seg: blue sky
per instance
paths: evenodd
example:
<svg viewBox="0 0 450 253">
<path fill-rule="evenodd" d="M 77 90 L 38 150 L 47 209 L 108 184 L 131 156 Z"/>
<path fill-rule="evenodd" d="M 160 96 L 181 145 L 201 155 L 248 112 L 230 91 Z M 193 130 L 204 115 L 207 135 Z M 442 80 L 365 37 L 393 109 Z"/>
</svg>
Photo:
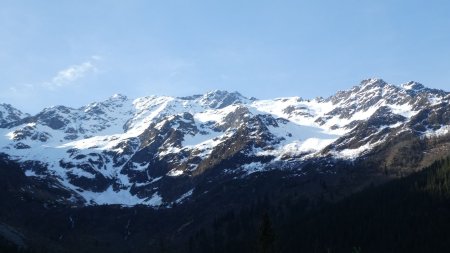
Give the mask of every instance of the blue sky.
<svg viewBox="0 0 450 253">
<path fill-rule="evenodd" d="M 77 107 L 90 102 L 104 99 L 115 93 L 121 93 L 133 98 L 148 95 L 163 95 L 182 96 L 201 93 L 214 89 L 237 90 L 244 95 L 265 98 L 285 96 L 299 96 L 307 98 L 330 95 L 339 90 L 350 88 L 366 78 L 379 77 L 393 84 L 399 84 L 412 80 L 418 81 L 430 87 L 450 90 L 450 1 L 385 0 L 373 1 L 355 0 L 325 1 L 249 1 L 183 0 L 175 1 L 116 1 L 108 0 L 72 1 L 58 0 L 36 1 L 4 0 L 0 9 L 0 102 L 10 103 L 28 112 L 34 113 L 47 106 L 62 104 Z"/>
</svg>

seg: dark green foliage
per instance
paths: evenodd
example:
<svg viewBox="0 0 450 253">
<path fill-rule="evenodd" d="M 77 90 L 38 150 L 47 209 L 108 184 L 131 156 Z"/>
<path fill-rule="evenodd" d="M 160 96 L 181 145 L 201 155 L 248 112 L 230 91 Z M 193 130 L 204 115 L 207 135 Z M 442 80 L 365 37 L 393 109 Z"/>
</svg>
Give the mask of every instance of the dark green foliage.
<svg viewBox="0 0 450 253">
<path fill-rule="evenodd" d="M 450 230 L 450 158 L 435 163 L 423 171 L 400 180 L 395 180 L 380 187 L 367 189 L 348 198 L 338 203 L 324 206 L 318 211 L 302 217 L 290 217 L 282 230 L 285 234 L 284 238 L 294 235 L 290 242 L 286 242 L 287 252 L 300 242 L 307 252 L 314 250 L 310 245 L 320 245 L 319 250 L 325 252 L 325 248 L 330 248 L 334 252 L 347 252 L 358 250 L 362 252 L 443 252 L 450 247 L 450 234 L 446 231 Z"/>
<path fill-rule="evenodd" d="M 274 245 L 275 237 L 271 222 L 268 214 L 264 213 L 262 217 L 262 221 L 260 227 L 259 236 L 260 248 L 262 253 L 266 253 L 273 252 L 274 248 Z"/>
<path fill-rule="evenodd" d="M 233 220 L 238 219 L 244 221 L 240 225 L 246 236 L 245 244 L 251 244 L 255 236 L 259 236 L 259 248 L 241 247 L 233 250 L 233 252 L 267 252 L 268 247 L 275 252 L 343 252 L 347 253 L 386 252 L 446 252 L 450 247 L 450 180 L 450 158 L 437 162 L 420 172 L 404 178 L 392 181 L 384 185 L 377 187 L 372 186 L 350 197 L 336 203 L 324 203 L 320 206 L 313 207 L 304 204 L 291 196 L 287 196 L 280 202 L 269 201 L 270 205 L 263 208 L 254 206 L 258 210 L 268 210 L 263 216 L 262 224 L 259 229 L 245 224 L 258 222 L 260 215 L 243 210 Z M 236 245 L 235 237 L 235 231 L 230 231 L 223 234 L 231 245 Z M 232 224 L 232 220 L 223 219 L 224 223 Z M 277 240 L 273 240 L 275 233 Z"/>
<path fill-rule="evenodd" d="M 434 169 L 434 173 L 429 173 L 427 179 L 426 185 L 423 189 L 433 196 L 442 199 L 440 200 L 450 199 L 450 158 L 448 158 L 439 162 L 438 162 L 433 165 Z"/>
</svg>

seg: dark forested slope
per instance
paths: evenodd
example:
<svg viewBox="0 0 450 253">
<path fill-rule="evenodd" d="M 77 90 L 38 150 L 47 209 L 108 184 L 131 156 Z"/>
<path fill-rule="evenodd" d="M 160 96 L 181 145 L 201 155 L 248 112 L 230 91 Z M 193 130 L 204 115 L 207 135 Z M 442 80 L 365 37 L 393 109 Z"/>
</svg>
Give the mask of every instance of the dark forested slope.
<svg viewBox="0 0 450 253">
<path fill-rule="evenodd" d="M 200 198 L 195 202 L 166 209 L 156 210 L 143 206 L 125 208 L 118 206 L 69 207 L 49 197 L 51 189 L 46 189 L 44 185 L 27 183 L 27 177 L 14 174 L 16 170 L 5 170 L 15 165 L 2 163 L 2 236 L 0 252 L 14 252 L 16 242 L 10 235 L 12 231 L 26 246 L 28 251 L 47 252 L 446 252 L 450 245 L 450 158 L 436 162 L 421 171 L 379 186 L 371 186 L 346 198 L 333 202 L 326 196 L 327 186 L 322 184 L 324 194 L 313 198 L 308 198 L 294 191 L 299 182 L 292 181 L 282 187 L 281 182 L 273 184 L 263 178 L 247 181 L 247 188 L 243 187 L 239 181 L 232 181 L 219 187 L 210 197 Z M 39 198 L 21 193 L 21 187 L 34 187 L 33 192 L 40 192 Z M 241 197 L 229 193 L 240 189 L 254 189 Z M 41 204 L 55 202 L 52 208 Z M 269 193 L 270 186 L 279 191 Z M 281 179 L 281 175 L 271 175 Z"/>
</svg>

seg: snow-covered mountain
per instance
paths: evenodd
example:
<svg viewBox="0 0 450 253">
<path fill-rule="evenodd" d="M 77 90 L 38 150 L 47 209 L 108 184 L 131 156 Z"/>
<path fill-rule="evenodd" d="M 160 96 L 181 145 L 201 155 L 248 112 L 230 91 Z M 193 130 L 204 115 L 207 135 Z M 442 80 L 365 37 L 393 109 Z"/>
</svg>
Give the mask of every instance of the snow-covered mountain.
<svg viewBox="0 0 450 253">
<path fill-rule="evenodd" d="M 340 92 L 326 99 L 319 98 L 308 100 L 297 97 L 280 98 L 269 100 L 249 99 L 236 92 L 214 91 L 205 94 L 179 98 L 162 96 L 149 96 L 133 100 L 121 95 L 115 95 L 105 101 L 93 103 L 77 109 L 61 106 L 47 108 L 32 117 L 8 105 L 0 104 L 0 151 L 20 163 L 26 175 L 39 180 L 51 178 L 55 187 L 68 190 L 71 194 L 69 200 L 86 204 L 110 204 L 164 206 L 185 201 L 195 192 L 200 179 L 207 177 L 209 181 L 225 177 L 232 178 L 250 176 L 256 172 L 275 170 L 289 170 L 295 176 L 303 176 L 302 165 L 314 161 L 326 161 L 330 164 L 337 160 L 353 161 L 383 154 L 383 166 L 397 164 L 399 156 L 390 148 L 406 140 L 447 136 L 450 129 L 450 93 L 441 90 L 429 89 L 418 83 L 411 82 L 398 86 L 389 84 L 380 79 L 368 79 L 349 90 Z"/>
<path fill-rule="evenodd" d="M 18 121 L 24 118 L 29 116 L 29 115 L 24 113 L 9 104 L 2 103 L 4 104 L 0 104 L 0 126 L 4 126 L 10 123 Z"/>
</svg>

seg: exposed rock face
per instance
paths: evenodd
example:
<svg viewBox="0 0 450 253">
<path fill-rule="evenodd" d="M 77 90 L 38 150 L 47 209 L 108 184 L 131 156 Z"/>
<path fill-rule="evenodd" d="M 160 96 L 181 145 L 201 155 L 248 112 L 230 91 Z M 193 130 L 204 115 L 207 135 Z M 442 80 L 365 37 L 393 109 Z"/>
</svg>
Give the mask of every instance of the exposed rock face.
<svg viewBox="0 0 450 253">
<path fill-rule="evenodd" d="M 247 177 L 256 172 L 275 170 L 289 171 L 294 176 L 304 176 L 308 170 L 300 169 L 316 161 L 323 169 L 337 161 L 371 161 L 379 166 L 396 165 L 409 149 L 411 140 L 418 140 L 419 153 L 433 148 L 419 143 L 428 138 L 446 138 L 450 129 L 450 96 L 447 92 L 427 88 L 419 83 L 410 82 L 399 87 L 387 83 L 380 79 L 369 79 L 347 91 L 342 91 L 326 99 L 305 100 L 297 97 L 268 100 L 249 99 L 236 92 L 214 91 L 206 94 L 180 98 L 151 96 L 131 100 L 121 95 L 116 95 L 102 102 L 93 103 L 77 109 L 60 106 L 48 108 L 33 116 L 22 113 L 9 105 L 0 105 L 0 151 L 21 164 L 25 174 L 32 178 L 43 180 L 47 179 L 70 192 L 65 198 L 88 204 L 111 204 L 165 206 L 185 201 L 199 193 L 195 190 L 199 182 Z M 426 155 L 422 155 L 408 165 L 412 168 L 424 160 Z"/>
</svg>

